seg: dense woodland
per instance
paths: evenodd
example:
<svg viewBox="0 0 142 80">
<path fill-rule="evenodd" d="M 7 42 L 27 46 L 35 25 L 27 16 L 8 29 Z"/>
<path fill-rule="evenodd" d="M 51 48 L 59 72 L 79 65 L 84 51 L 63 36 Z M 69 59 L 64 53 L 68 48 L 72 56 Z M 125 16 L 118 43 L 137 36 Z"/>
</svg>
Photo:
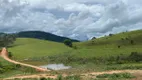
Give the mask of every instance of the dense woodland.
<svg viewBox="0 0 142 80">
<path fill-rule="evenodd" d="M 60 42 L 63 43 L 64 41 L 65 40 L 70 38 L 58 36 L 53 34 L 41 31 L 24 31 L 22 32 L 17 33 L 17 37 L 28 38 L 34 38 L 39 39 L 52 41 L 56 42 Z M 72 42 L 80 42 L 78 40 L 70 39 Z"/>
</svg>

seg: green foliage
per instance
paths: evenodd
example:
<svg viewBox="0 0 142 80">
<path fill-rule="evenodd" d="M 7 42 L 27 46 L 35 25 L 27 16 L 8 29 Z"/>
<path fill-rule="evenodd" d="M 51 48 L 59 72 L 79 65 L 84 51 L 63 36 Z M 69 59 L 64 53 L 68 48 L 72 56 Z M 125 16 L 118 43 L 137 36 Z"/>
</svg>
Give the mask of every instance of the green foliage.
<svg viewBox="0 0 142 80">
<path fill-rule="evenodd" d="M 16 35 L 14 34 L 6 34 L 2 33 L 4 34 L 0 34 L 0 47 L 6 47 L 12 44 L 13 44 L 13 43 L 16 39 Z"/>
<path fill-rule="evenodd" d="M 110 78 L 115 79 L 122 79 L 120 78 L 128 79 L 135 78 L 135 76 L 134 76 L 129 73 L 115 73 L 113 74 L 102 74 L 95 77 L 100 78 L 105 78 L 112 79 Z"/>
<path fill-rule="evenodd" d="M 62 43 L 65 39 L 69 39 L 69 38 L 58 36 L 50 33 L 39 31 L 22 31 L 24 32 L 20 32 L 16 35 L 18 35 L 18 37 L 25 38 L 33 38 L 45 40 L 53 41 L 57 42 L 61 42 Z M 78 42 L 78 40 L 75 40 L 71 39 L 71 41 L 76 42 Z"/>
<path fill-rule="evenodd" d="M 107 65 L 105 68 L 105 70 L 124 70 L 128 69 L 137 70 L 142 70 L 142 64 L 138 63 L 137 64 L 135 63 L 129 63 L 125 64 L 116 64 L 112 65 L 111 63 L 111 65 Z"/>
<path fill-rule="evenodd" d="M 16 67 L 16 65 L 8 62 L 3 59 L 0 57 L 0 74 L 4 73 L 8 71 L 19 69 L 20 68 Z"/>
<path fill-rule="evenodd" d="M 12 52 L 8 52 L 8 57 L 11 58 L 12 58 L 13 54 L 12 56 Z"/>
<path fill-rule="evenodd" d="M 21 68 L 21 65 L 19 64 L 15 64 L 16 69 L 17 68 Z"/>
<path fill-rule="evenodd" d="M 63 76 L 62 75 L 58 75 L 57 78 L 57 80 L 63 80 Z"/>
<path fill-rule="evenodd" d="M 74 76 L 69 76 L 65 77 L 65 80 L 81 80 L 80 76 L 76 75 L 72 75 Z"/>
<path fill-rule="evenodd" d="M 108 64 L 106 65 L 113 64 L 121 64 L 135 62 L 141 62 L 142 60 L 142 54 L 140 53 L 134 52 L 136 53 L 133 52 L 129 55 L 128 56 L 126 55 L 121 54 L 117 56 L 111 56 L 107 58 L 106 56 L 106 58 L 98 57 L 90 57 L 84 58 L 78 57 L 74 55 L 73 55 L 68 52 L 68 53 L 63 54 L 61 55 L 49 56 L 43 60 L 48 60 L 48 63 L 60 63 L 61 62 L 65 64 L 72 63 L 76 62 L 74 63 L 84 64 L 88 63 L 103 64 Z"/>
<path fill-rule="evenodd" d="M 42 77 L 41 76 L 40 80 L 48 80 L 46 78 Z"/>
<path fill-rule="evenodd" d="M 65 39 L 64 42 L 64 44 L 70 47 L 72 47 L 72 41 L 69 39 Z"/>
<path fill-rule="evenodd" d="M 131 52 L 131 55 L 129 56 L 129 60 L 137 62 L 141 62 L 142 60 L 142 54 L 137 52 Z"/>
</svg>

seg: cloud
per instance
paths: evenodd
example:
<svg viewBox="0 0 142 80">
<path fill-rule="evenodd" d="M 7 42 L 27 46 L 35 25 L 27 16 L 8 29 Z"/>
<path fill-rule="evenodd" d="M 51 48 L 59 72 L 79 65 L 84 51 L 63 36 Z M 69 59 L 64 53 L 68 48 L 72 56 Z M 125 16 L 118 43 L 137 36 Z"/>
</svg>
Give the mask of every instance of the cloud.
<svg viewBox="0 0 142 80">
<path fill-rule="evenodd" d="M 131 1 L 125 0 L 120 0 L 116 1 L 112 0 L 64 0 L 56 0 L 56 2 L 53 0 L 0 0 L 0 32 L 17 32 L 27 30 L 39 30 L 49 32 L 58 35 L 72 38 L 80 40 L 86 40 L 90 39 L 95 36 L 95 37 L 99 37 L 104 35 L 108 35 L 110 33 L 115 33 L 132 30 L 142 29 L 142 15 L 141 17 L 142 11 L 141 5 L 142 3 L 138 1 L 140 0 Z"/>
</svg>

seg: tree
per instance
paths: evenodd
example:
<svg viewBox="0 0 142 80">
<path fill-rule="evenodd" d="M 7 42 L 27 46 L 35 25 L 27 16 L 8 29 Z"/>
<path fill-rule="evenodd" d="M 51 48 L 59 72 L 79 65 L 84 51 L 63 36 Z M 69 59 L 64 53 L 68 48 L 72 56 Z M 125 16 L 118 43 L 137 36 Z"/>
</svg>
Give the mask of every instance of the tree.
<svg viewBox="0 0 142 80">
<path fill-rule="evenodd" d="M 115 34 L 109 34 L 109 36 L 113 36 Z"/>
<path fill-rule="evenodd" d="M 90 40 L 95 40 L 97 38 L 95 37 L 94 37 Z"/>
<path fill-rule="evenodd" d="M 70 47 L 72 47 L 72 41 L 69 39 L 65 39 L 64 42 L 64 44 Z"/>
<path fill-rule="evenodd" d="M 9 34 L 1 33 L 0 36 L 0 47 L 6 47 L 12 45 L 10 44 L 14 44 L 13 43 L 16 39 L 16 35 L 14 34 Z"/>
</svg>

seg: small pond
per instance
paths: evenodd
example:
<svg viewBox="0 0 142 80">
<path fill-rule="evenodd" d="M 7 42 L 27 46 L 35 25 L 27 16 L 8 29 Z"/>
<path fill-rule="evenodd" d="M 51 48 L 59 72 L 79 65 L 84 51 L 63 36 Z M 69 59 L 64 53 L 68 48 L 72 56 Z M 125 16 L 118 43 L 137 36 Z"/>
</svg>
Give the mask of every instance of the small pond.
<svg viewBox="0 0 142 80">
<path fill-rule="evenodd" d="M 50 64 L 41 66 L 40 67 L 49 69 L 54 70 L 59 70 L 70 69 L 72 67 L 70 66 L 66 66 L 63 64 Z"/>
</svg>

